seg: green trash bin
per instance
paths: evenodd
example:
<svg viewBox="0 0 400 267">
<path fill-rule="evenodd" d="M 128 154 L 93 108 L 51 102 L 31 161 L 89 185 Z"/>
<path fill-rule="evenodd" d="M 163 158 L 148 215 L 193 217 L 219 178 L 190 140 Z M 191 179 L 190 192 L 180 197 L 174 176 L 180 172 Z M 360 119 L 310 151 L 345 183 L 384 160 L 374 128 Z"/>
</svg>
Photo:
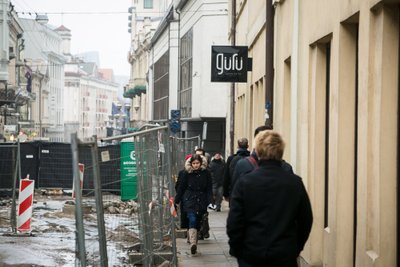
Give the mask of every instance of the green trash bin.
<svg viewBox="0 0 400 267">
<path fill-rule="evenodd" d="M 121 185 L 121 201 L 136 200 L 137 198 L 137 169 L 135 151 L 134 146 L 134 142 L 122 140 L 120 144 L 121 148 L 120 149 L 121 162 L 120 160 L 121 167 L 120 165 L 121 173 L 120 171 Z"/>
</svg>

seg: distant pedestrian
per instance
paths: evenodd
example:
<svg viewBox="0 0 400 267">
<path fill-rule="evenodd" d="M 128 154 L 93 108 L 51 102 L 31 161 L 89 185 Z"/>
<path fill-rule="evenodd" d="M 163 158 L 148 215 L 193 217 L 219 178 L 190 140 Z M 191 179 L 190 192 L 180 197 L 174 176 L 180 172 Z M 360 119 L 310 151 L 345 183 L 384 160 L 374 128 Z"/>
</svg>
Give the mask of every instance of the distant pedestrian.
<svg viewBox="0 0 400 267">
<path fill-rule="evenodd" d="M 198 232 L 198 238 L 199 240 L 203 240 L 210 237 L 209 232 L 210 229 L 209 224 L 208 216 L 209 214 L 207 210 L 206 211 L 203 215 L 200 224 L 200 229 Z M 198 148 L 198 146 L 195 150 L 195 154 L 200 155 L 201 155 L 206 158 L 207 162 L 207 168 L 209 171 L 209 156 L 208 158 L 206 151 L 202 148 Z M 210 201 L 210 205 L 212 205 L 211 203 Z"/>
<path fill-rule="evenodd" d="M 233 187 L 235 183 L 239 178 L 252 171 L 256 168 L 258 167 L 258 158 L 254 148 L 253 149 L 250 155 L 250 156 L 241 159 L 237 162 L 233 175 L 232 181 L 231 183 L 232 187 Z M 284 169 L 289 172 L 293 174 L 294 173 L 291 165 L 284 160 L 282 158 L 281 164 Z M 269 129 L 269 127 L 264 125 L 263 125 L 256 128 L 254 134 L 254 138 L 261 132 Z"/>
<path fill-rule="evenodd" d="M 223 183 L 225 167 L 225 163 L 224 160 L 219 152 L 218 152 L 216 153 L 215 153 L 211 160 L 210 166 L 209 167 L 211 174 L 212 179 L 213 199 L 213 204 L 216 211 L 219 212 L 221 211 L 221 205 L 223 197 Z"/>
<path fill-rule="evenodd" d="M 239 160 L 246 157 L 250 155 L 250 153 L 248 150 L 248 139 L 246 138 L 240 138 L 237 142 L 238 147 L 237 152 L 233 155 L 229 156 L 227 160 L 224 174 L 223 189 L 223 196 L 226 201 L 229 201 L 229 196 L 233 188 L 234 181 L 233 180 L 233 176 L 236 165 Z"/>
<path fill-rule="evenodd" d="M 189 222 L 189 233 L 190 249 L 192 254 L 196 254 L 197 250 L 198 231 L 200 230 L 202 217 L 207 211 L 207 206 L 212 200 L 212 182 L 210 173 L 207 169 L 207 161 L 204 156 L 194 154 L 186 164 L 185 169 L 186 171 L 179 185 L 177 194 L 175 198 L 175 204 L 179 205 L 182 200 L 183 204 L 183 210 L 187 213 L 187 217 Z"/>
<path fill-rule="evenodd" d="M 300 177 L 283 169 L 281 162 L 284 149 L 284 142 L 278 133 L 271 131 L 263 131 L 258 134 L 255 140 L 255 148 L 259 161 L 259 167 L 252 172 L 247 174 L 239 179 L 230 197 L 230 209 L 227 221 L 227 233 L 229 238 L 230 254 L 236 257 L 240 267 L 256 267 L 260 266 L 277 267 L 297 267 L 297 259 L 307 240 L 312 227 L 312 212 L 310 202 L 306 190 Z"/>
</svg>

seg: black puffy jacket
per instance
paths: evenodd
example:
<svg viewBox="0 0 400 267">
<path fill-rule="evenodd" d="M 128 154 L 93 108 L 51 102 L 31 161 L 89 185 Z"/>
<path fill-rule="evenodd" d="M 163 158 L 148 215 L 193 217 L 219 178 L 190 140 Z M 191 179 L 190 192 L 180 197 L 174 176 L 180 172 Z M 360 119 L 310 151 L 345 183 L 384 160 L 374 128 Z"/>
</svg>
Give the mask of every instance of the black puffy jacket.
<svg viewBox="0 0 400 267">
<path fill-rule="evenodd" d="M 199 212 L 203 213 L 207 211 L 207 207 L 212 201 L 212 184 L 211 175 L 207 168 L 207 161 L 205 157 L 202 157 L 203 161 L 200 170 L 193 170 L 189 161 L 186 162 L 185 167 L 186 172 L 184 174 L 178 188 L 177 194 L 175 198 L 175 203 L 179 204 L 182 200 L 184 212 Z"/>
<path fill-rule="evenodd" d="M 212 159 L 210 165 L 209 164 L 209 169 L 211 173 L 212 181 L 213 185 L 220 186 L 224 185 L 223 184 L 225 167 L 225 163 L 223 159 L 222 158 L 218 160 L 216 159 Z"/>
</svg>

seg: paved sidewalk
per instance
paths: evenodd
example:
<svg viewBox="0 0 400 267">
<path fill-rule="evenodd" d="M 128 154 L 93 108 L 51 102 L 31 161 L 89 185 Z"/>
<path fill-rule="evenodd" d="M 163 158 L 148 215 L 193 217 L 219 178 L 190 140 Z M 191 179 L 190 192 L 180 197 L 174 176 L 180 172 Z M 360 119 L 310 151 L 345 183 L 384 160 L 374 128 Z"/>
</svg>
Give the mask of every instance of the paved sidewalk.
<svg viewBox="0 0 400 267">
<path fill-rule="evenodd" d="M 230 266 L 237 267 L 237 259 L 229 255 L 229 251 L 228 238 L 226 234 L 226 220 L 228 213 L 228 203 L 224 201 L 223 203 L 221 212 L 216 212 L 212 210 L 209 210 L 210 238 L 198 241 L 197 255 L 191 255 L 190 253 L 189 244 L 187 243 L 185 238 L 177 238 L 178 266 L 189 267 L 226 267 Z"/>
</svg>

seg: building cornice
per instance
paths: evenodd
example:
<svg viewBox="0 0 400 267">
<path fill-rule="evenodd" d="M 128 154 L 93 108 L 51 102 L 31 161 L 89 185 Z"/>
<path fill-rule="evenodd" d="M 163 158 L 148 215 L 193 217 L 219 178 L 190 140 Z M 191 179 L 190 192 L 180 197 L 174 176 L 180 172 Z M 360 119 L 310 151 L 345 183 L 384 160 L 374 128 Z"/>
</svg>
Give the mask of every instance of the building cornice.
<svg viewBox="0 0 400 267">
<path fill-rule="evenodd" d="M 169 25 L 171 20 L 173 20 L 173 6 L 171 5 L 166 15 L 161 22 L 160 25 L 155 32 L 151 40 L 151 43 L 154 44 L 159 39 L 162 34 L 166 29 Z"/>
</svg>

